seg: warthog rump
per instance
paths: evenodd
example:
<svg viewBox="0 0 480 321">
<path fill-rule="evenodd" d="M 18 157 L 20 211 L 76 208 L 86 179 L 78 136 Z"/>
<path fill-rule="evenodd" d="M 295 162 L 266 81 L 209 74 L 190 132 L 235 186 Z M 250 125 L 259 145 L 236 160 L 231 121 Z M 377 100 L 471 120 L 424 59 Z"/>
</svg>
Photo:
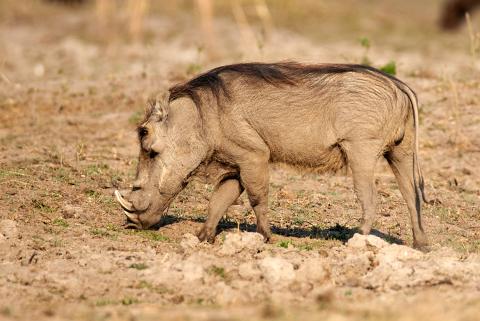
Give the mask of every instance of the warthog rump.
<svg viewBox="0 0 480 321">
<path fill-rule="evenodd" d="M 376 194 L 374 180 L 374 165 L 380 157 L 385 157 L 393 170 L 410 212 L 415 246 L 427 245 L 427 240 L 421 224 L 420 211 L 423 198 L 423 180 L 418 161 L 418 115 L 416 95 L 407 85 L 396 78 L 368 66 L 340 64 L 305 65 L 291 62 L 281 63 L 250 63 L 229 65 L 216 68 L 186 82 L 172 87 L 167 100 L 152 103 L 138 129 L 140 152 L 136 178 L 130 195 L 124 197 L 117 192 L 116 196 L 131 224 L 139 228 L 147 228 L 157 223 L 173 199 L 188 183 L 192 176 L 205 176 L 215 187 L 208 209 L 208 219 L 198 234 L 201 240 L 214 241 L 217 224 L 227 209 L 245 190 L 257 218 L 257 230 L 268 240 L 271 234 L 267 217 L 269 176 L 269 162 L 280 162 L 321 172 L 335 171 L 349 164 L 352 171 L 355 191 L 360 201 L 363 212 L 362 233 L 370 233 L 376 210 Z"/>
</svg>

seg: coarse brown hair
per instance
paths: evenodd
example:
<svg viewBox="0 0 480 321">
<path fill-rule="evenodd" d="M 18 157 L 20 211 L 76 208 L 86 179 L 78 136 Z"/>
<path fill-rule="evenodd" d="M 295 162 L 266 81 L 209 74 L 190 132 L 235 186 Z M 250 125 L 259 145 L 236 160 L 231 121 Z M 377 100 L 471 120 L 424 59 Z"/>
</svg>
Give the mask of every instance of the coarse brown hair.
<svg viewBox="0 0 480 321">
<path fill-rule="evenodd" d="M 182 97 L 190 97 L 199 108 L 201 101 L 200 91 L 205 90 L 210 91 L 217 101 L 223 97 L 230 99 L 231 95 L 228 87 L 221 75 L 235 73 L 242 77 L 249 78 L 253 80 L 259 80 L 274 86 L 291 85 L 295 85 L 302 79 L 331 74 L 336 74 L 349 72 L 372 73 L 385 77 L 396 83 L 406 84 L 391 75 L 369 66 L 356 64 L 303 64 L 295 62 L 263 63 L 253 63 L 246 63 L 234 64 L 218 67 L 208 71 L 184 83 L 178 84 L 169 89 L 170 94 L 168 101 L 170 102 Z"/>
</svg>

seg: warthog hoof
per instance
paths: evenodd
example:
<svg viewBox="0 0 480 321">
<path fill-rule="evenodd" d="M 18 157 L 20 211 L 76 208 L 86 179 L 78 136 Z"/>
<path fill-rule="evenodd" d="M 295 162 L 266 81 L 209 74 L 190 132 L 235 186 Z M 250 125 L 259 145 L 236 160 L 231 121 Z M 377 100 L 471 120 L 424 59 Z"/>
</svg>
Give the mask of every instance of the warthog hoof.
<svg viewBox="0 0 480 321">
<path fill-rule="evenodd" d="M 371 229 L 371 224 L 367 224 L 365 223 L 363 224 L 358 228 L 359 232 L 363 235 L 369 235 L 371 231 L 372 227 Z"/>
<path fill-rule="evenodd" d="M 266 229 L 259 226 L 257 226 L 256 232 L 260 234 L 264 237 L 264 242 L 267 243 L 271 243 L 272 241 L 272 234 L 269 228 Z"/>
<path fill-rule="evenodd" d="M 198 238 L 201 242 L 206 241 L 209 243 L 213 244 L 215 240 L 216 233 L 216 229 L 212 229 L 207 227 L 205 225 L 197 232 L 197 236 Z"/>
<path fill-rule="evenodd" d="M 429 245 L 429 243 L 426 237 L 424 236 L 420 237 L 418 237 L 414 238 L 413 245 L 414 248 L 423 252 L 429 252 L 431 249 Z"/>
</svg>

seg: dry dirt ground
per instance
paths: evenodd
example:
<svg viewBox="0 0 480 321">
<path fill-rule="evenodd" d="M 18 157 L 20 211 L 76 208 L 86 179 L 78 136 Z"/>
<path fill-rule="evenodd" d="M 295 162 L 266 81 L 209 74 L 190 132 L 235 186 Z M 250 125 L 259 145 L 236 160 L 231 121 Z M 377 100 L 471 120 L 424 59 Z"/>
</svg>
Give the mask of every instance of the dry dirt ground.
<svg viewBox="0 0 480 321">
<path fill-rule="evenodd" d="M 268 319 L 289 320 L 480 320 L 480 63 L 475 31 L 471 40 L 466 28 L 454 34 L 441 34 L 434 25 L 439 1 L 365 1 L 361 6 L 355 1 L 269 1 L 273 22 L 267 34 L 256 17 L 251 1 L 244 1 L 244 8 L 252 28 L 238 27 L 232 18 L 228 2 L 218 1 L 222 16 L 215 18 L 215 46 L 209 55 L 203 48 L 197 18 L 187 0 L 168 5 L 155 2 L 144 21 L 145 33 L 139 41 L 125 36 L 126 12 L 120 10 L 106 22 L 97 20 L 92 6 L 68 8 L 31 1 L 2 1 L 0 7 L 0 320 L 264 320 Z M 310 62 L 360 62 L 367 59 L 376 67 L 395 60 L 398 75 L 418 92 L 421 111 L 420 155 L 431 205 L 424 206 L 424 224 L 432 245 L 428 254 L 412 250 L 407 210 L 393 176 L 385 162 L 378 163 L 377 180 L 379 208 L 373 236 L 353 235 L 361 215 L 348 172 L 326 175 L 303 173 L 276 165 L 272 167 L 270 214 L 274 232 L 274 243 L 265 245 L 254 231 L 254 217 L 247 201 L 231 208 L 222 223 L 215 245 L 199 243 L 194 234 L 203 222 L 211 186 L 195 181 L 178 197 L 158 230 L 136 231 L 123 229 L 124 217 L 112 196 L 114 188 L 127 189 L 134 176 L 137 153 L 135 123 L 140 119 L 146 99 L 166 90 L 169 86 L 200 71 L 224 63 L 253 60 L 274 61 L 289 59 Z M 473 27 L 480 31 L 479 18 L 473 20 Z M 248 42 L 249 35 L 256 37 L 257 43 Z"/>
</svg>

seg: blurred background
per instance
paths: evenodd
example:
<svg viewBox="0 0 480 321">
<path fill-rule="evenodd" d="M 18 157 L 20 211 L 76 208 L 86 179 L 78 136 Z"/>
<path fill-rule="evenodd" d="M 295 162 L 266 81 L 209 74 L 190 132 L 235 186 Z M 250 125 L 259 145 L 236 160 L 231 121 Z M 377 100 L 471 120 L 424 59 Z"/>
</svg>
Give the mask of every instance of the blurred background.
<svg viewBox="0 0 480 321">
<path fill-rule="evenodd" d="M 388 64 L 412 72 L 450 71 L 451 63 L 447 61 L 453 51 L 461 53 L 455 59 L 466 63 L 461 68 L 472 69 L 472 58 L 479 52 L 478 17 L 474 13 L 476 2 L 471 0 L 443 1 L 438 0 L 408 1 L 386 0 L 345 0 L 340 2 L 324 0 L 187 0 L 165 1 L 143 0 L 2 0 L 0 4 L 0 71 L 4 80 L 21 83 L 24 79 L 54 79 L 74 75 L 80 77 L 101 77 L 111 73 L 131 74 L 153 73 L 164 76 L 168 70 L 177 76 L 196 73 L 210 66 L 231 62 L 254 60 L 279 60 L 292 59 L 314 62 L 337 62 L 366 63 L 381 67 Z M 467 26 L 465 15 L 466 10 L 472 11 L 472 18 Z M 478 68 L 478 60 L 473 65 Z"/>
</svg>

